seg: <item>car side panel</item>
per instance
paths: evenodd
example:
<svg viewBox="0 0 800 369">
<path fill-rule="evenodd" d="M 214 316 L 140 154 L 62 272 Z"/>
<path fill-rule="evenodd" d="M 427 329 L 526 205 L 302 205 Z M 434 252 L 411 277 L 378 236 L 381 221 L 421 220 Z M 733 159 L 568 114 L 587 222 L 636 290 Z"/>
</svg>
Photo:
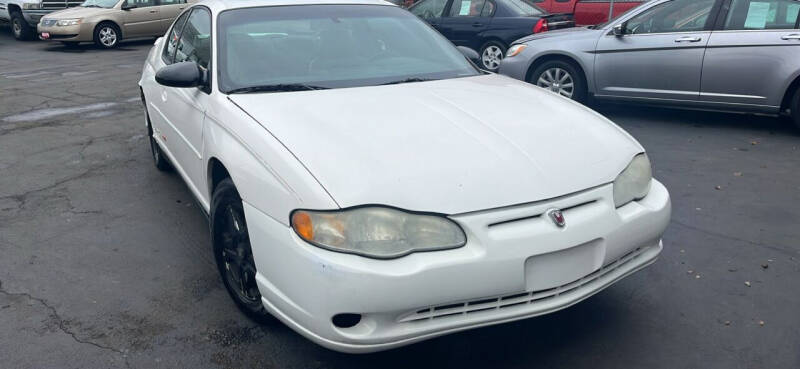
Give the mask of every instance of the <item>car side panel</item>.
<svg viewBox="0 0 800 369">
<path fill-rule="evenodd" d="M 700 100 L 719 103 L 769 106 L 777 111 L 781 104 L 786 87 L 778 88 L 789 85 L 800 70 L 800 40 L 782 39 L 791 35 L 800 35 L 800 30 L 733 31 L 715 31 L 711 36 L 704 59 L 702 77 Z"/>
<path fill-rule="evenodd" d="M 313 209 L 338 209 L 337 204 L 311 174 L 286 147 L 265 128 L 267 122 L 257 122 L 219 92 L 215 92 L 213 96 L 214 102 L 210 104 L 205 123 L 204 148 L 204 162 L 207 169 L 212 158 L 218 160 L 226 167 L 244 202 L 258 209 L 284 225 L 289 225 L 289 216 L 292 210 L 300 208 Z M 210 195 L 212 188 L 204 192 Z M 207 186 L 211 185 L 207 180 Z"/>
</svg>

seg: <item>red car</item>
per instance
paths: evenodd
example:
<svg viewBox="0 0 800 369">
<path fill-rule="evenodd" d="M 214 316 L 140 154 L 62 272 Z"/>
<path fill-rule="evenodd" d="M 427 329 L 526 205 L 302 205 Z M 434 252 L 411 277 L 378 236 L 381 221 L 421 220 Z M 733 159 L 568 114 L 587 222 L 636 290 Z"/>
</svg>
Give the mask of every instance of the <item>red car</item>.
<svg viewBox="0 0 800 369">
<path fill-rule="evenodd" d="M 532 0 L 538 6 L 552 13 L 570 13 L 574 15 L 574 20 L 577 26 L 594 25 L 606 22 L 609 18 L 609 13 L 613 18 L 639 5 L 648 0 Z"/>
</svg>

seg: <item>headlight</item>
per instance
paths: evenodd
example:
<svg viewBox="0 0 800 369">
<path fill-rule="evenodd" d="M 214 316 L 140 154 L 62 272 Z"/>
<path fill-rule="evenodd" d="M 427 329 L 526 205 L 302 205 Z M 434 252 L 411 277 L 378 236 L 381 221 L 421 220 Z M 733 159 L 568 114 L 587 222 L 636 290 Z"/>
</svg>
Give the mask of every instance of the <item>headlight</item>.
<svg viewBox="0 0 800 369">
<path fill-rule="evenodd" d="M 69 26 L 78 25 L 81 23 L 81 19 L 65 19 L 61 20 L 58 20 L 56 24 L 58 26 Z"/>
<path fill-rule="evenodd" d="M 622 171 L 615 180 L 613 184 L 613 191 L 615 206 L 620 207 L 632 201 L 642 199 L 648 194 L 652 179 L 652 171 L 650 162 L 646 154 L 642 153 L 634 157 L 626 169 Z"/>
<path fill-rule="evenodd" d="M 466 242 L 465 233 L 456 223 L 442 216 L 423 214 L 417 214 L 386 207 L 370 206 L 337 211 L 321 211 L 295 210 L 291 216 L 291 224 L 296 233 L 304 240 L 316 246 L 335 251 L 382 259 L 395 258 L 415 252 L 441 250 L 462 247 Z"/>
<path fill-rule="evenodd" d="M 508 50 L 506 57 L 513 57 L 517 55 L 527 48 L 527 45 L 523 44 L 519 44 L 511 46 Z"/>
<path fill-rule="evenodd" d="M 23 3 L 22 6 L 23 9 L 41 9 L 41 3 Z"/>
</svg>

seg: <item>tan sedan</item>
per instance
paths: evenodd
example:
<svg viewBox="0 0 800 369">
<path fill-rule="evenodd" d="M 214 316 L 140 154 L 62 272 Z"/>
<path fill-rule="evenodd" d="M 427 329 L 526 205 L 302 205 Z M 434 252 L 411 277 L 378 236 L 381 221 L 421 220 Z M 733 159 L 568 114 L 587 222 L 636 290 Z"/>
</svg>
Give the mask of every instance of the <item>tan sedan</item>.
<svg viewBox="0 0 800 369">
<path fill-rule="evenodd" d="M 41 19 L 38 25 L 37 30 L 41 39 L 46 40 L 60 41 L 68 45 L 74 45 L 80 42 L 93 42 L 103 48 L 115 48 L 123 38 L 127 39 L 162 36 L 176 18 L 187 6 L 187 0 L 87 0 L 80 6 L 51 13 Z"/>
</svg>

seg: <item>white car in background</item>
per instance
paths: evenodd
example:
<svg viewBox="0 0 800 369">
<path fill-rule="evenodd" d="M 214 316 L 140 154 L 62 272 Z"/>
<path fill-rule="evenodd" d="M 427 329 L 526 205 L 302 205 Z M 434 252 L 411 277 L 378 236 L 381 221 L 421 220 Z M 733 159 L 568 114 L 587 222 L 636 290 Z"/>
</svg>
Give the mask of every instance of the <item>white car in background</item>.
<svg viewBox="0 0 800 369">
<path fill-rule="evenodd" d="M 651 177 L 651 166 L 644 149 L 618 126 L 583 106 L 520 81 L 480 71 L 453 45 L 408 11 L 378 0 L 210 0 L 189 7 L 150 52 L 140 81 L 154 161 L 159 170 L 175 167 L 210 218 L 214 254 L 225 286 L 241 310 L 258 321 L 273 315 L 304 336 L 331 349 L 348 352 L 367 352 L 387 349 L 462 330 L 526 318 L 559 310 L 581 301 L 655 261 L 662 248 L 661 237 L 670 219 L 670 198 L 664 186 Z"/>
</svg>

